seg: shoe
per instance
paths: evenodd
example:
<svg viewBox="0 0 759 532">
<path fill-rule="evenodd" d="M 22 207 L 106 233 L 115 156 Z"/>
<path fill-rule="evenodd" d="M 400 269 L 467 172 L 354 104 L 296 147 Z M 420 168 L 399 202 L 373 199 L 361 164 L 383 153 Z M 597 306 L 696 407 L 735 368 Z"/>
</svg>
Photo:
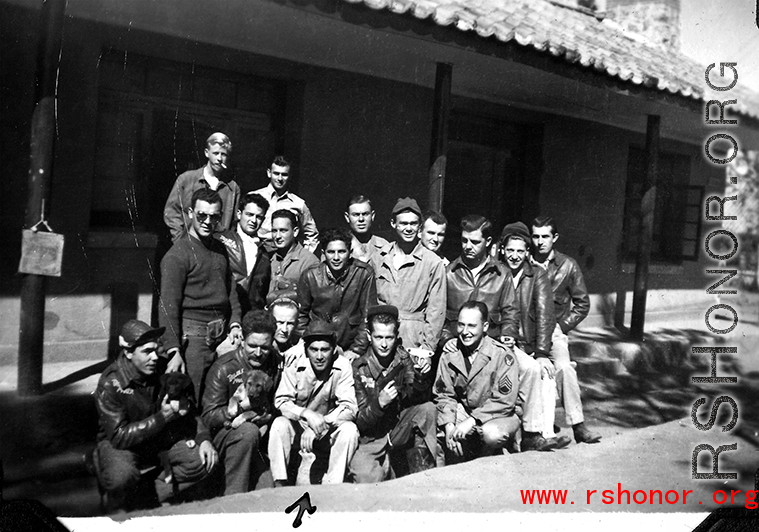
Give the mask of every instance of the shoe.
<svg viewBox="0 0 759 532">
<path fill-rule="evenodd" d="M 521 444 L 521 452 L 534 451 L 549 451 L 558 448 L 559 443 L 557 438 L 546 439 L 540 434 L 536 432 L 530 432 L 524 431 Z"/>
<path fill-rule="evenodd" d="M 600 434 L 590 431 L 582 422 L 572 426 L 573 428 L 575 441 L 579 444 L 580 443 L 586 443 L 590 444 L 597 443 L 601 440 L 602 436 Z"/>
<path fill-rule="evenodd" d="M 560 435 L 553 438 L 549 438 L 548 441 L 555 440 L 556 440 L 557 444 L 556 449 L 561 449 L 566 447 L 570 445 L 571 441 L 571 437 L 564 435 Z"/>
</svg>

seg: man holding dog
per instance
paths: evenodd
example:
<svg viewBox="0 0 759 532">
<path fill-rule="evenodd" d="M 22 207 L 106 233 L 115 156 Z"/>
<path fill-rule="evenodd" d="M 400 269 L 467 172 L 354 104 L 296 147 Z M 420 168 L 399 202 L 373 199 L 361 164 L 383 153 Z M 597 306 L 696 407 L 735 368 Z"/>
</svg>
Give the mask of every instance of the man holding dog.
<svg viewBox="0 0 759 532">
<path fill-rule="evenodd" d="M 101 375 L 95 393 L 96 405 L 99 417 L 98 445 L 93 457 L 100 484 L 108 494 L 107 506 L 110 510 L 135 508 L 140 491 L 141 470 L 151 465 L 159 465 L 159 453 L 167 452 L 174 478 L 178 482 L 192 482 L 205 479 L 216 464 L 217 454 L 205 425 L 201 422 L 197 423 L 194 439 L 182 440 L 168 446 L 166 442 L 171 440 L 167 434 L 178 421 L 191 414 L 186 405 L 181 405 L 178 400 L 169 400 L 167 396 L 159 397 L 159 380 L 157 376 L 159 339 L 164 332 L 164 328 L 152 328 L 142 321 L 130 320 L 122 327 L 119 338 L 122 353 Z"/>
<path fill-rule="evenodd" d="M 267 311 L 259 310 L 249 312 L 244 318 L 242 324 L 244 339 L 237 349 L 219 358 L 208 372 L 203 400 L 203 419 L 207 424 L 224 465 L 224 495 L 247 492 L 254 488 L 258 477 L 265 469 L 265 464 L 253 458 L 260 458 L 259 446 L 272 418 L 273 391 L 279 379 L 278 361 L 273 343 L 276 327 L 274 320 Z M 247 398 L 243 396 L 250 389 L 245 387 L 249 378 L 255 381 L 258 393 L 266 396 L 257 398 L 267 407 L 261 412 L 247 411 L 240 404 Z"/>
</svg>

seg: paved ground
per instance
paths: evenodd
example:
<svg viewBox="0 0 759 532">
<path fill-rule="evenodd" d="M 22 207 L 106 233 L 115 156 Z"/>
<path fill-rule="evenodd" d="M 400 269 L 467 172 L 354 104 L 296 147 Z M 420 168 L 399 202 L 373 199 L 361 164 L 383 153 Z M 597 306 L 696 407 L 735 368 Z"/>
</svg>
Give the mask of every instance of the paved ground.
<svg viewBox="0 0 759 532">
<path fill-rule="evenodd" d="M 544 512 L 697 512 L 713 509 L 712 492 L 718 489 L 750 489 L 759 460 L 759 425 L 754 414 L 759 402 L 759 354 L 755 348 L 759 337 L 757 298 L 750 294 L 735 302 L 741 320 L 735 331 L 721 338 L 725 346 L 738 346 L 738 355 L 720 357 L 719 374 L 740 376 L 738 385 L 692 385 L 690 375 L 709 375 L 709 356 L 690 354 L 690 345 L 715 345 L 721 339 L 708 336 L 704 322 L 649 323 L 650 330 L 644 343 L 630 343 L 614 329 L 587 329 L 573 339 L 573 356 L 578 361 L 588 422 L 605 436 L 601 444 L 575 446 L 552 453 L 528 453 L 487 458 L 373 486 L 313 486 L 308 489 L 320 512 L 373 512 L 396 511 L 468 513 L 515 511 Z M 16 397 L 16 366 L 0 366 L 0 453 L 5 471 L 4 499 L 37 498 L 59 515 L 91 516 L 100 514 L 95 480 L 87 475 L 80 456 L 93 443 L 97 424 L 91 394 L 103 364 L 70 361 L 46 363 L 44 378 L 47 394 L 37 398 Z M 302 487 L 277 490 L 264 490 L 242 495 L 158 509 L 149 515 L 172 515 L 225 512 L 279 512 L 303 492 Z M 719 395 L 731 395 L 739 404 L 739 423 L 733 431 L 722 435 L 717 427 L 706 433 L 696 430 L 689 417 L 692 404 L 699 397 L 707 398 L 707 406 Z M 739 471 L 739 481 L 694 481 L 690 479 L 690 454 L 699 442 L 716 446 L 737 442 L 739 450 L 721 454 L 720 471 Z M 618 482 L 633 494 L 635 490 L 676 490 L 679 494 L 678 505 L 602 504 L 600 491 L 612 490 L 615 499 Z M 519 489 L 568 489 L 567 504 L 559 506 L 522 503 Z M 728 421 L 729 408 L 722 406 L 716 427 Z M 702 472 L 707 470 L 708 453 L 702 453 Z M 694 490 L 683 506 L 682 490 Z M 587 490 L 598 490 L 587 504 Z"/>
</svg>

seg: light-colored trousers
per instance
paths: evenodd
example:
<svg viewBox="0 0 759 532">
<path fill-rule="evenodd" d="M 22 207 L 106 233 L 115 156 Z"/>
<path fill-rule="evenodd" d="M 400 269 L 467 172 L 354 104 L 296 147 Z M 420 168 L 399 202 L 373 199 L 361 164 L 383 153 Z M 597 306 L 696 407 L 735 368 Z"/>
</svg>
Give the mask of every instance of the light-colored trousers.
<svg viewBox="0 0 759 532">
<path fill-rule="evenodd" d="M 575 368 L 571 365 L 568 338 L 557 323 L 552 336 L 552 346 L 551 353 L 556 371 L 556 381 L 558 393 L 564 407 L 566 423 L 574 425 L 584 421 L 579 382 Z"/>
</svg>

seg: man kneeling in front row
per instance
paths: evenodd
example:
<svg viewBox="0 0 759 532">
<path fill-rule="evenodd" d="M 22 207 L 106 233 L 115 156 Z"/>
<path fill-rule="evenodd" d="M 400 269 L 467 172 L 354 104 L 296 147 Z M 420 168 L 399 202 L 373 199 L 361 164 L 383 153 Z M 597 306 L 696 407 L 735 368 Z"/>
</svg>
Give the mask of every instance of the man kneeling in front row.
<svg viewBox="0 0 759 532">
<path fill-rule="evenodd" d="M 457 324 L 458 339 L 456 352 L 442 352 L 434 388 L 434 395 L 438 413 L 438 425 L 445 429 L 446 464 L 470 460 L 479 456 L 501 453 L 512 441 L 520 425 L 515 409 L 518 387 L 518 366 L 511 350 L 503 344 L 487 336 L 488 320 L 488 307 L 479 301 L 467 301 L 460 307 Z"/>
<path fill-rule="evenodd" d="M 293 359 L 283 372 L 282 379 L 275 396 L 275 407 L 283 413 L 272 425 L 269 442 L 269 455 L 275 488 L 291 484 L 288 471 L 294 440 L 298 437 L 301 458 L 297 485 L 319 483 L 317 468 L 311 468 L 318 455 L 328 455 L 328 468 L 320 483 L 325 484 L 342 483 L 348 466 L 358 446 L 358 430 L 354 422 L 357 408 L 352 369 L 346 358 L 336 354 L 336 334 L 325 322 L 313 321 L 302 336 L 306 356 Z"/>
<path fill-rule="evenodd" d="M 436 409 L 431 400 L 431 364 L 429 358 L 420 358 L 415 361 L 398 341 L 398 308 L 388 305 L 381 305 L 369 308 L 367 315 L 367 333 L 370 343 L 368 352 L 353 362 L 354 379 L 358 408 L 356 423 L 360 432 L 360 446 L 349 467 L 356 482 L 363 483 L 380 482 L 391 477 L 390 454 L 401 453 L 400 465 L 410 473 L 422 471 L 435 467 L 435 458 L 437 446 L 436 433 Z M 393 469 L 396 476 L 401 472 Z"/>
</svg>

